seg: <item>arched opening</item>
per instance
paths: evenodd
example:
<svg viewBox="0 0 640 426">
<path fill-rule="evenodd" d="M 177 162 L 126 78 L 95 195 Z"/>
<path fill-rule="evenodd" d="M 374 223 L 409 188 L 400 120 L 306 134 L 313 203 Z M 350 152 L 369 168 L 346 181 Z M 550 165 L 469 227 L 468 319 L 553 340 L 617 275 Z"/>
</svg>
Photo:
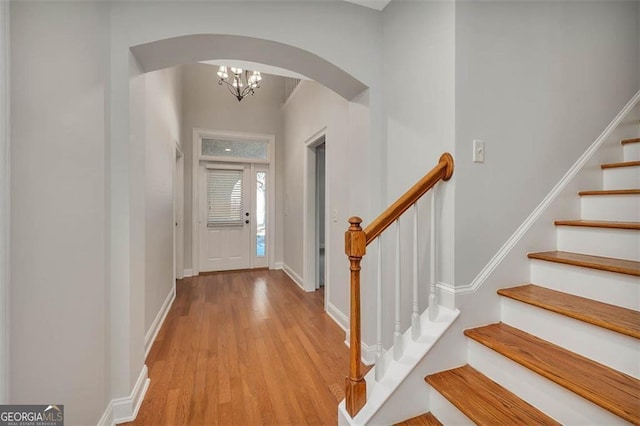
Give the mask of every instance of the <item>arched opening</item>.
<svg viewBox="0 0 640 426">
<path fill-rule="evenodd" d="M 326 273 L 325 298 L 325 309 L 343 328 L 347 327 L 345 303 L 347 296 L 346 288 L 335 292 L 340 301 L 331 300 L 331 277 L 348 274 L 341 245 L 348 212 L 348 187 L 345 182 L 351 181 L 349 173 L 355 173 L 348 168 L 346 161 L 350 154 L 353 130 L 367 127 L 368 121 L 363 121 L 362 106 L 369 103 L 366 94 L 355 102 L 349 102 L 368 89 L 364 84 L 341 69 L 316 55 L 294 46 L 250 37 L 200 34 L 172 38 L 138 45 L 131 47 L 130 68 L 134 69 L 129 92 L 130 134 L 139 139 L 149 139 L 149 125 L 139 131 L 135 129 L 141 125 L 140 116 L 157 107 L 149 102 L 143 90 L 149 90 L 148 76 L 155 72 L 179 65 L 212 69 L 210 83 L 215 83 L 215 67 L 197 63 L 219 59 L 232 59 L 252 62 L 286 69 L 305 76 L 319 83 L 308 89 L 343 105 L 343 116 L 335 118 L 335 110 L 308 126 L 295 126 L 295 132 L 283 132 L 282 137 L 289 140 L 287 146 L 299 145 L 301 150 L 290 158 L 275 156 L 279 162 L 296 160 L 302 178 L 310 177 L 315 182 L 314 170 L 308 169 L 305 142 L 321 130 L 327 139 L 327 191 L 331 194 L 332 184 L 334 189 L 332 196 L 341 191 L 339 202 L 326 208 L 327 236 L 327 243 L 341 248 L 334 250 L 335 270 Z M 303 259 L 295 265 L 279 265 L 306 291 L 315 291 L 319 264 L 309 260 L 315 247 L 306 243 L 307 238 L 315 239 L 316 226 L 311 223 L 309 207 L 316 196 L 308 192 L 310 187 L 315 192 L 315 185 L 301 182 L 291 189 L 275 188 L 283 193 L 282 202 L 276 210 L 276 215 L 287 216 L 285 226 L 300 226 L 295 236 L 303 239 L 297 252 Z M 183 187 L 185 193 L 196 194 L 200 148 L 195 148 L 202 140 L 203 130 L 200 125 L 185 123 L 189 135 L 181 140 L 185 164 L 184 180 L 192 182 L 190 188 Z M 145 301 L 145 349 L 148 354 L 158 329 L 162 323 L 163 310 L 169 310 L 171 299 L 164 301 L 165 293 L 155 298 L 151 307 L 148 292 Z M 184 225 L 184 233 L 192 232 L 195 236 L 196 216 L 192 216 L 191 225 Z M 141 227 L 147 235 L 155 233 L 152 223 L 148 221 Z M 241 103 L 229 98 L 235 105 L 243 105 L 261 96 L 259 90 L 255 97 Z M 230 134 L 243 131 L 234 128 L 210 129 L 203 129 L 226 131 Z M 271 162 L 275 173 L 282 173 L 282 165 Z M 227 96 L 226 91 L 209 83 L 210 90 L 219 90 Z M 131 173 L 131 180 L 140 179 L 141 174 Z M 327 268 L 331 267 L 331 255 L 326 255 Z M 137 147 L 136 161 L 140 161 L 141 150 Z M 149 168 L 148 147 L 144 155 Z M 145 262 L 150 255 L 148 241 Z M 199 246 L 191 236 L 192 247 Z M 140 140 L 130 142 L 140 147 Z M 356 108 L 357 114 L 352 115 L 351 108 Z M 340 148 L 339 155 L 331 150 Z M 196 258 L 192 250 L 191 262 Z M 341 279 L 342 287 L 348 282 Z M 150 324 L 154 317 L 160 319 Z M 191 215 L 185 212 L 185 218 Z M 197 273 L 197 268 L 190 273 Z"/>
<path fill-rule="evenodd" d="M 345 71 L 326 60 L 312 53 L 297 47 L 273 41 L 245 36 L 213 34 L 198 34 L 171 38 L 138 45 L 131 47 L 131 51 L 138 61 L 144 73 L 182 64 L 195 63 L 208 60 L 225 59 L 244 60 L 278 67 L 299 73 L 323 85 L 350 101 L 368 87 Z"/>
</svg>

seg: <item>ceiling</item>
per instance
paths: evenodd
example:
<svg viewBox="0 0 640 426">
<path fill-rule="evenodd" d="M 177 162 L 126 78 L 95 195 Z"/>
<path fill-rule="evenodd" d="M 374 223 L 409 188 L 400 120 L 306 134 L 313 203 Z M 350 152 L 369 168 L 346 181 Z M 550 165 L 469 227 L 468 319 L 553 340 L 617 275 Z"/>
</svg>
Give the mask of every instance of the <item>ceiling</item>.
<svg viewBox="0 0 640 426">
<path fill-rule="evenodd" d="M 361 6 L 368 7 L 377 10 L 382 10 L 389 4 L 391 0 L 345 0 L 345 1 L 360 5 Z"/>
</svg>

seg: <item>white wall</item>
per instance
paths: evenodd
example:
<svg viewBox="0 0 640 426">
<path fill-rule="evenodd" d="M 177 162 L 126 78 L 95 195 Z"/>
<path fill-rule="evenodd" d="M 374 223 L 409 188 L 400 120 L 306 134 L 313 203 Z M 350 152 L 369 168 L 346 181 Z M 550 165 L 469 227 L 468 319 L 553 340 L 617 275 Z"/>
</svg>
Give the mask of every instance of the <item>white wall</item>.
<svg viewBox="0 0 640 426">
<path fill-rule="evenodd" d="M 281 107 L 284 100 L 284 78 L 265 74 L 261 86 L 254 96 L 250 96 L 239 102 L 230 94 L 226 88 L 218 85 L 217 66 L 203 64 L 183 65 L 182 83 L 183 87 L 182 101 L 183 107 L 182 120 L 183 124 L 182 137 L 184 150 L 185 202 L 184 224 L 185 268 L 192 268 L 192 166 L 193 128 L 210 130 L 268 134 L 275 134 L 276 169 L 271 168 L 271 173 L 276 179 L 276 215 L 275 262 L 282 261 L 282 191 L 282 178 L 281 167 L 283 156 L 282 114 Z"/>
<path fill-rule="evenodd" d="M 386 82 L 384 94 L 386 117 L 386 160 L 387 204 L 393 202 L 435 166 L 442 153 L 449 152 L 455 155 L 454 143 L 455 117 L 455 2 L 423 2 L 394 0 L 383 11 L 383 76 Z M 437 281 L 453 283 L 454 195 L 456 176 L 455 172 L 453 180 L 439 185 L 437 201 L 438 252 L 439 258 Z M 430 194 L 419 205 L 418 278 L 420 287 L 419 306 L 421 312 L 426 308 L 429 282 Z M 403 330 L 409 326 L 412 300 L 412 214 L 410 210 L 401 221 L 402 282 L 401 295 L 404 315 L 401 320 Z M 383 274 L 385 283 L 393 283 L 395 279 L 395 230 L 391 227 L 383 238 Z M 394 285 L 385 285 L 383 294 L 384 340 L 385 346 L 391 346 L 394 314 Z"/>
<path fill-rule="evenodd" d="M 174 189 L 173 176 L 176 159 L 176 146 L 180 139 L 181 101 L 182 97 L 181 86 L 182 81 L 180 68 L 176 67 L 145 74 L 146 126 L 146 216 L 145 307 L 145 334 L 149 332 L 151 326 L 167 297 L 173 288 L 174 238 L 174 214 L 173 199 Z"/>
<path fill-rule="evenodd" d="M 344 328 L 349 324 L 343 320 L 349 313 L 348 261 L 344 253 L 344 233 L 348 226 L 347 218 L 355 213 L 350 203 L 351 190 L 348 183 L 352 172 L 349 166 L 350 146 L 351 142 L 349 123 L 349 102 L 323 86 L 313 81 L 302 81 L 289 99 L 284 108 L 284 138 L 285 142 L 283 188 L 284 202 L 283 259 L 285 265 L 297 275 L 304 278 L 304 208 L 306 161 L 306 142 L 326 127 L 326 208 L 329 213 L 329 223 L 326 229 L 325 255 L 328 271 L 325 295 L 328 299 L 329 311 Z M 332 217 L 335 210 L 337 215 L 335 222 Z"/>
<path fill-rule="evenodd" d="M 2 0 L 0 4 L 0 21 L 3 27 L 0 33 L 0 58 L 2 58 L 2 65 L 0 69 L 0 130 L 0 170 L 0 312 L 0 403 L 6 403 L 8 396 L 8 378 L 9 371 L 8 367 L 9 309 L 9 238 L 10 228 L 9 224 L 10 156 L 10 151 L 9 76 L 9 2 Z"/>
<path fill-rule="evenodd" d="M 456 286 L 468 284 L 569 168 L 594 140 L 639 88 L 638 33 L 638 2 L 564 2 L 460 2 L 456 7 L 456 112 L 455 275 Z M 471 163 L 472 139 L 484 139 L 486 148 L 485 164 Z"/>
<path fill-rule="evenodd" d="M 107 140 L 108 10 L 103 2 L 59 3 L 11 2 L 11 137 L 12 141 L 11 226 L 11 270 L 10 403 L 38 403 L 57 402 L 65 405 L 66 425 L 97 424 L 108 400 L 109 369 L 108 346 L 107 236 L 105 152 Z"/>
</svg>

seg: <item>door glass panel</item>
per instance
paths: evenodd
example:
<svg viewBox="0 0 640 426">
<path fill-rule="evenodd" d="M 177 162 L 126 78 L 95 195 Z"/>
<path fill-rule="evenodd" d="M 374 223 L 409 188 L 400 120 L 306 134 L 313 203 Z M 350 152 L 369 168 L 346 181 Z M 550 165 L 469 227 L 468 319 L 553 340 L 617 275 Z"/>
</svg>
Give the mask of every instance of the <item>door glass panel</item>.
<svg viewBox="0 0 640 426">
<path fill-rule="evenodd" d="M 244 222 L 243 213 L 242 178 L 243 174 L 242 170 L 232 170 L 212 169 L 207 172 L 207 223 L 208 227 L 227 226 L 233 225 L 242 226 Z"/>
<path fill-rule="evenodd" d="M 264 257 L 266 254 L 266 172 L 262 171 L 256 173 L 256 250 L 256 257 Z"/>
<path fill-rule="evenodd" d="M 205 156 L 253 159 L 264 160 L 268 159 L 268 141 L 252 140 L 213 139 L 203 138 L 201 155 Z"/>
</svg>

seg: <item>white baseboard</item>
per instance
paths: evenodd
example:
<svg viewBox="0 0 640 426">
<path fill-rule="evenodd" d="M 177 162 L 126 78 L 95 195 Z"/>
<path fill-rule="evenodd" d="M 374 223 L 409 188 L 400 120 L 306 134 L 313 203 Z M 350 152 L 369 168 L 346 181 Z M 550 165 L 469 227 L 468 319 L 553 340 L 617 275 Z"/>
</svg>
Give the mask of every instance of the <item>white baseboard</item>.
<svg viewBox="0 0 640 426">
<path fill-rule="evenodd" d="M 183 277 L 185 278 L 194 276 L 193 271 L 193 269 L 184 269 L 183 273 Z"/>
<path fill-rule="evenodd" d="M 340 327 L 345 331 L 345 344 L 348 348 L 350 345 L 349 318 L 336 307 L 332 303 L 328 302 L 327 305 L 327 313 L 336 323 Z M 373 365 L 375 362 L 375 357 L 376 353 L 375 346 L 370 346 L 361 341 L 361 354 L 362 362 L 366 365 Z"/>
<path fill-rule="evenodd" d="M 160 329 L 169 311 L 176 296 L 175 286 L 172 286 L 171 290 L 165 300 L 153 322 L 150 327 L 145 336 L 145 360 L 148 355 Z"/>
<path fill-rule="evenodd" d="M 112 426 L 115 424 L 113 418 L 113 412 L 112 403 L 110 402 L 107 407 L 101 418 L 97 424 L 97 426 Z"/>
<path fill-rule="evenodd" d="M 327 302 L 327 313 L 334 321 L 339 326 L 347 333 L 349 325 L 349 318 L 330 302 Z"/>
<path fill-rule="evenodd" d="M 146 365 L 144 365 L 131 393 L 128 397 L 118 398 L 111 400 L 105 412 L 99 421 L 98 426 L 112 426 L 116 424 L 129 422 L 135 420 L 149 385 L 150 381 L 148 377 L 148 370 Z"/>
<path fill-rule="evenodd" d="M 286 264 L 283 264 L 282 268 L 285 273 L 304 291 L 304 286 L 303 284 L 304 282 L 302 278 Z"/>
<path fill-rule="evenodd" d="M 273 269 L 278 270 L 282 270 L 284 266 L 283 262 L 281 261 L 279 262 L 275 262 L 274 265 Z"/>
</svg>

